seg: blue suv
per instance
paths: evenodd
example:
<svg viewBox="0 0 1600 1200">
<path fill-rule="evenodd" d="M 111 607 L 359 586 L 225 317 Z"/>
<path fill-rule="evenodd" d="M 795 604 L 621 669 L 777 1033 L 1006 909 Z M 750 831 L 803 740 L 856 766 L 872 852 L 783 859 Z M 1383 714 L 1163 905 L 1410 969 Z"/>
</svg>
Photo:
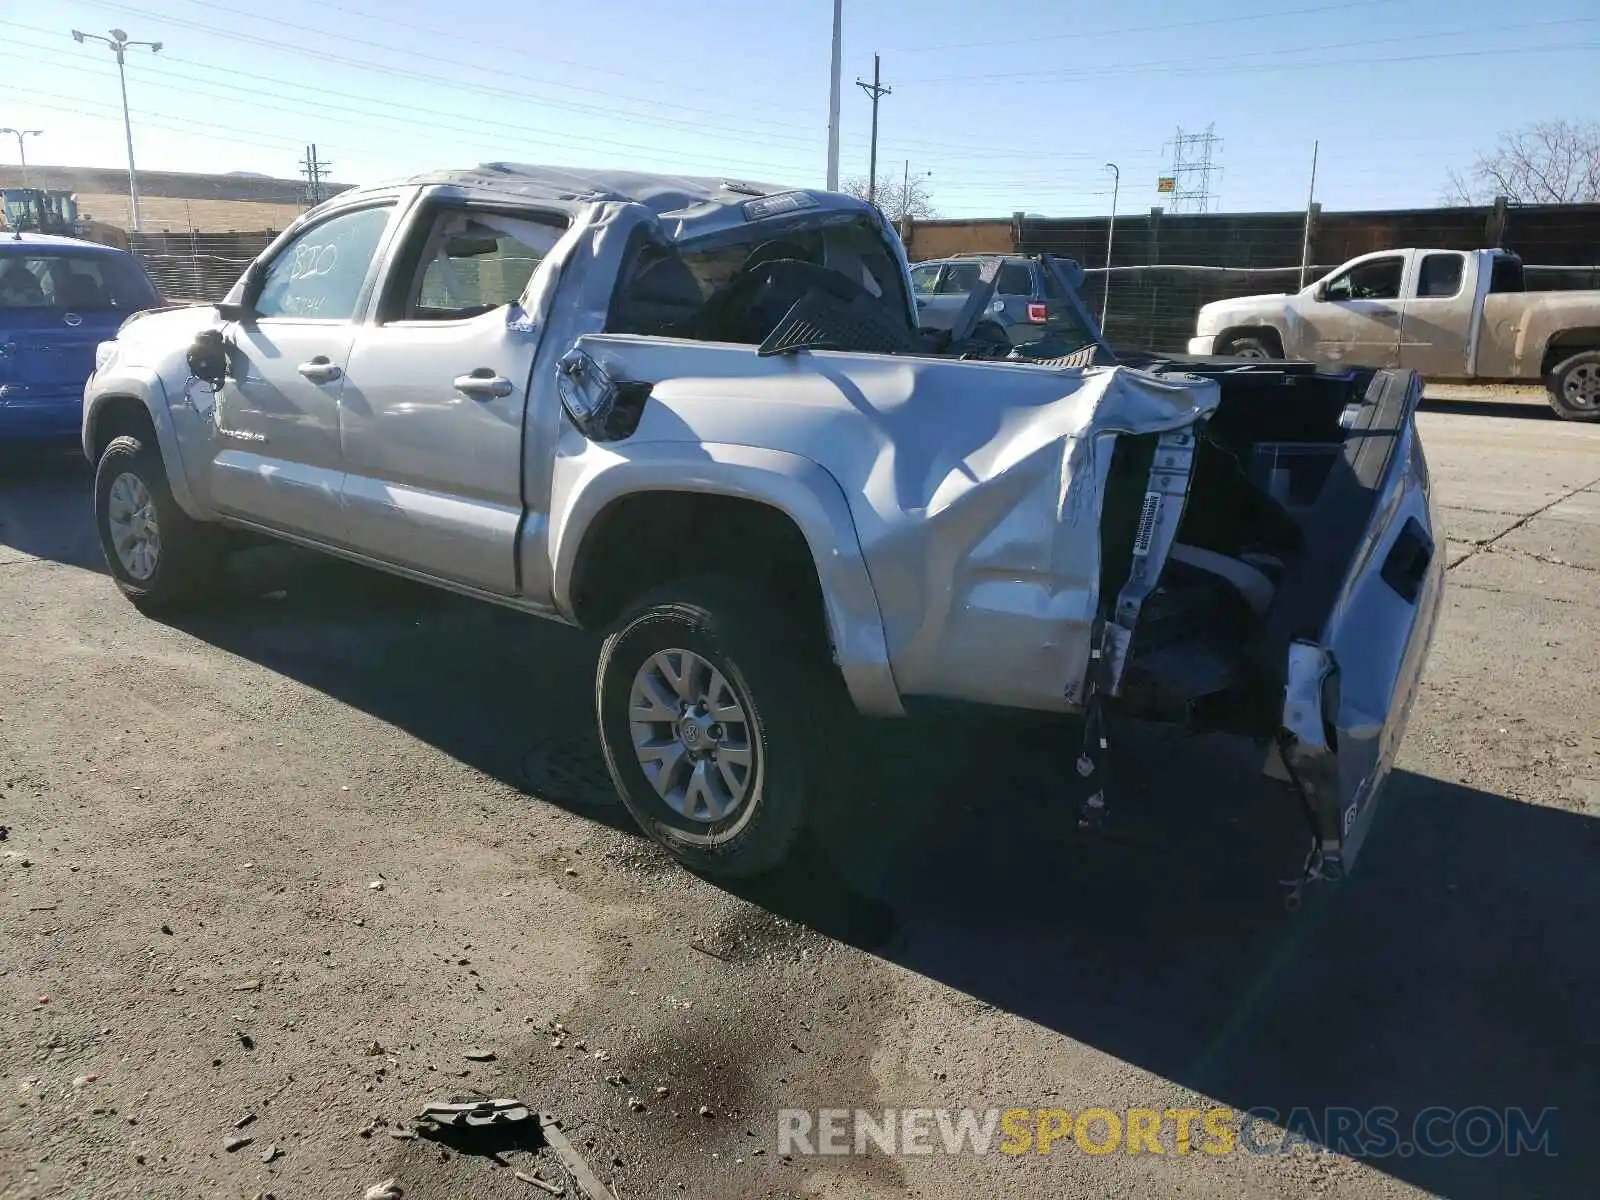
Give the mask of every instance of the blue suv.
<svg viewBox="0 0 1600 1200">
<path fill-rule="evenodd" d="M 1083 344 L 1094 339 L 1094 320 L 1077 298 L 1065 293 L 1040 258 L 1004 255 L 998 274 L 994 297 L 983 316 L 1003 329 L 1013 346 L 1022 346 L 1048 339 Z M 925 329 L 949 329 L 963 308 L 977 281 L 985 258 L 994 256 L 972 255 L 915 263 L 910 270 L 920 326 Z M 1074 261 L 1057 259 L 1077 288 L 1082 286 L 1082 271 Z"/>
<path fill-rule="evenodd" d="M 124 251 L 72 238 L 30 233 L 0 234 L 0 443 L 76 440 L 80 433 L 84 385 L 94 369 L 97 343 L 113 339 L 120 325 L 133 314 L 162 304 L 158 290 L 135 258 Z"/>
</svg>

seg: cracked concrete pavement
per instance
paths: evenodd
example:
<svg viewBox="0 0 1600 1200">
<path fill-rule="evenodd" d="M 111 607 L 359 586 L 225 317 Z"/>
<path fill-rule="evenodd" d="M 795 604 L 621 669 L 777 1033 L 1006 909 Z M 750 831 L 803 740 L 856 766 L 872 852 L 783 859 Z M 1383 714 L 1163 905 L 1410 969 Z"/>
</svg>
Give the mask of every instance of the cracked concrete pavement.
<svg viewBox="0 0 1600 1200">
<path fill-rule="evenodd" d="M 1077 832 L 1057 729 L 880 729 L 851 806 L 827 814 L 832 859 L 739 895 L 691 878 L 636 836 L 595 787 L 586 638 L 329 561 L 272 548 L 243 555 L 226 602 L 168 625 L 139 617 L 102 575 L 87 517 L 87 471 L 68 462 L 6 468 L 0 487 L 0 907 L 0 1197 L 355 1197 L 393 1176 L 409 1199 L 545 1195 L 514 1170 L 574 1191 L 571 1176 L 536 1139 L 447 1142 L 405 1137 L 422 1103 L 472 1091 L 517 1097 L 562 1119 L 571 1142 L 619 1196 L 1019 1197 L 1556 1196 L 1593 1191 L 1600 976 L 1592 928 L 1600 894 L 1600 593 L 1600 429 L 1556 422 L 1538 399 L 1441 391 L 1419 419 L 1450 534 L 1447 609 L 1386 804 L 1353 877 L 1287 916 L 1276 884 L 1302 850 L 1296 816 L 1235 745 L 1118 728 L 1113 750 L 1119 836 L 1087 840 Z M 1351 1158 L 1331 1153 L 1087 1155 L 1065 1141 L 1050 1155 L 780 1157 L 778 1108 L 1234 1108 L 1393 1107 L 1403 1125 L 1431 1106 L 1560 1109 L 1556 1155 Z"/>
</svg>

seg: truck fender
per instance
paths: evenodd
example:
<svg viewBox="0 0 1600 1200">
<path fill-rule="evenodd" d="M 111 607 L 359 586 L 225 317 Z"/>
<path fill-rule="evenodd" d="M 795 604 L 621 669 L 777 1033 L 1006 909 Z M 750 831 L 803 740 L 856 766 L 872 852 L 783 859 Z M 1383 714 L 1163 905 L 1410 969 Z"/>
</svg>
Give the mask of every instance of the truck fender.
<svg viewBox="0 0 1600 1200">
<path fill-rule="evenodd" d="M 166 390 L 160 375 L 154 369 L 135 367 L 118 371 L 113 378 L 103 380 L 96 379 L 94 392 L 85 399 L 82 422 L 82 447 L 90 463 L 96 463 L 96 443 L 103 440 L 99 424 L 111 403 L 120 399 L 133 399 L 143 406 L 155 431 L 158 446 L 174 500 L 187 515 L 196 520 L 209 520 L 213 517 L 200 502 L 190 487 Z"/>
<path fill-rule="evenodd" d="M 609 449 L 591 445 L 578 455 L 560 459 L 553 480 L 550 527 L 551 596 L 559 613 L 576 624 L 572 579 L 585 538 L 610 503 L 641 492 L 678 491 L 745 499 L 773 507 L 793 521 L 807 543 L 819 581 L 828 628 L 841 674 L 859 712 L 873 716 L 905 715 L 891 668 L 881 613 L 846 496 L 833 476 L 817 463 L 794 453 L 739 445 L 661 442 L 628 446 L 626 458 Z"/>
</svg>

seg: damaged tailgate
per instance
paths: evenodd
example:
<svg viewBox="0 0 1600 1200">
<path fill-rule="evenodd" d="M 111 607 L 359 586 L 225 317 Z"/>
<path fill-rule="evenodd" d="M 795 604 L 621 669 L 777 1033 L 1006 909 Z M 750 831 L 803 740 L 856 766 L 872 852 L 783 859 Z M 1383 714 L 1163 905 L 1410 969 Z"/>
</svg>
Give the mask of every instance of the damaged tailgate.
<svg viewBox="0 0 1600 1200">
<path fill-rule="evenodd" d="M 1262 637 L 1260 652 L 1282 672 L 1284 702 L 1281 727 L 1268 772 L 1288 777 L 1306 802 L 1325 869 L 1348 869 L 1359 852 L 1373 818 L 1380 789 L 1391 770 L 1424 667 L 1442 599 L 1444 555 L 1425 462 L 1413 420 L 1423 387 L 1411 372 L 1387 371 L 1376 374 L 1362 401 L 1346 410 L 1343 423 L 1348 431 L 1343 450 L 1308 522 L 1309 555 L 1278 595 Z"/>
</svg>

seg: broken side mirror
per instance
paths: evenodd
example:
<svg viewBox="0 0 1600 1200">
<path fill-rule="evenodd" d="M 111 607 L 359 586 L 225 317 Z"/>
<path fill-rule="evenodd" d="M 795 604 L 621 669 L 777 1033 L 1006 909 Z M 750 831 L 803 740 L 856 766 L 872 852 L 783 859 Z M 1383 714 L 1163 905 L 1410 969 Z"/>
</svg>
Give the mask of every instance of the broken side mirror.
<svg viewBox="0 0 1600 1200">
<path fill-rule="evenodd" d="M 563 408 L 576 428 L 593 441 L 613 441 L 629 437 L 636 429 L 653 384 L 613 380 L 587 352 L 575 347 L 562 357 L 557 366 L 558 391 Z"/>
<path fill-rule="evenodd" d="M 219 329 L 204 329 L 197 334 L 187 353 L 187 363 L 192 377 L 211 386 L 214 391 L 220 389 L 227 379 L 229 366 L 226 341 Z"/>
</svg>

